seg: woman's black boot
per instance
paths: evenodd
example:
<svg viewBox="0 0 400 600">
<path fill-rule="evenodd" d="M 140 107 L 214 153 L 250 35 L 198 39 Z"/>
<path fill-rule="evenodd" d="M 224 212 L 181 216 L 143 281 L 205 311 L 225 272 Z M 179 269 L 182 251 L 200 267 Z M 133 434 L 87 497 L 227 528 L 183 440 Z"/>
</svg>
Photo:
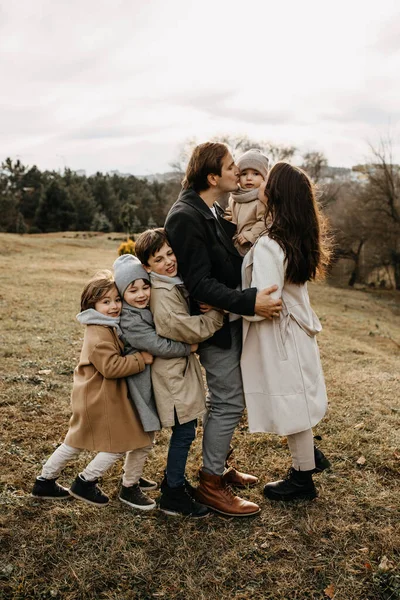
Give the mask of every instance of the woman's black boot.
<svg viewBox="0 0 400 600">
<path fill-rule="evenodd" d="M 267 483 L 264 488 L 264 496 L 271 500 L 282 501 L 289 501 L 301 499 L 308 500 L 312 500 L 318 496 L 312 477 L 314 470 L 304 471 L 298 471 L 291 467 L 286 478 L 278 481 Z"/>
</svg>

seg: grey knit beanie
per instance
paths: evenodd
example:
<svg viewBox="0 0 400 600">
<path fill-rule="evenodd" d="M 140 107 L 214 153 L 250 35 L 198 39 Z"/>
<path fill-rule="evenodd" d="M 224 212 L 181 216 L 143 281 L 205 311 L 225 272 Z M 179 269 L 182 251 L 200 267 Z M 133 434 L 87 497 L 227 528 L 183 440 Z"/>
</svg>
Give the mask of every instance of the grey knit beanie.
<svg viewBox="0 0 400 600">
<path fill-rule="evenodd" d="M 269 165 L 269 161 L 267 157 L 258 149 L 250 149 L 241 156 L 237 161 L 237 165 L 241 173 L 244 169 L 253 169 L 257 171 L 266 179 L 268 171 Z"/>
<path fill-rule="evenodd" d="M 144 279 L 149 280 L 149 275 L 138 258 L 130 254 L 125 254 L 116 259 L 113 265 L 114 271 L 114 279 L 120 294 L 123 296 L 128 286 L 137 279 Z"/>
</svg>

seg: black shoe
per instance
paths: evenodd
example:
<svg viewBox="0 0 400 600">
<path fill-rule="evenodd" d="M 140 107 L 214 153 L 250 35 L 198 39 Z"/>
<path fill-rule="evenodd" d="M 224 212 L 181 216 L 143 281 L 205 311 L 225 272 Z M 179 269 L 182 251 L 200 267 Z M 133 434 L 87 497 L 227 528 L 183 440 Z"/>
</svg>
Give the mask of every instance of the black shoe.
<svg viewBox="0 0 400 600">
<path fill-rule="evenodd" d="M 56 500 L 63 500 L 71 497 L 70 496 L 68 489 L 63 487 L 56 483 L 56 478 L 52 479 L 46 479 L 37 477 L 31 493 L 32 496 L 43 499 Z"/>
<path fill-rule="evenodd" d="M 70 488 L 69 493 L 74 497 L 95 506 L 100 507 L 106 506 L 109 502 L 109 498 L 103 493 L 97 485 L 98 479 L 91 481 L 87 481 L 83 479 L 79 474 L 75 479 Z"/>
<path fill-rule="evenodd" d="M 318 496 L 312 477 L 313 470 L 305 471 L 296 471 L 293 467 L 289 469 L 288 475 L 285 479 L 274 482 L 267 483 L 264 488 L 264 496 L 271 500 L 282 501 L 288 501 L 300 499 L 311 500 Z"/>
<path fill-rule="evenodd" d="M 189 481 L 186 477 L 184 479 L 184 483 L 186 490 L 191 498 L 195 500 L 196 489 Z M 168 487 L 167 480 L 166 471 L 164 471 L 164 477 L 161 483 L 160 488 L 162 494 Z"/>
<path fill-rule="evenodd" d="M 323 453 L 318 447 L 314 446 L 315 468 L 314 473 L 320 473 L 325 470 L 330 468 L 331 467 L 331 463 L 330 462 Z"/>
<path fill-rule="evenodd" d="M 141 490 L 145 491 L 154 490 L 158 488 L 158 484 L 154 481 L 145 479 L 146 478 L 140 478 L 138 483 Z"/>
<path fill-rule="evenodd" d="M 119 497 L 120 500 L 125 503 L 134 508 L 147 511 L 156 508 L 156 502 L 147 496 L 142 490 L 139 483 L 128 487 L 122 485 Z"/>
<path fill-rule="evenodd" d="M 196 518 L 202 518 L 208 516 L 210 512 L 208 508 L 194 500 L 189 494 L 185 485 L 174 488 L 169 487 L 166 482 L 163 481 L 161 497 L 160 500 L 160 510 L 166 514 L 171 515 L 181 515 Z"/>
</svg>

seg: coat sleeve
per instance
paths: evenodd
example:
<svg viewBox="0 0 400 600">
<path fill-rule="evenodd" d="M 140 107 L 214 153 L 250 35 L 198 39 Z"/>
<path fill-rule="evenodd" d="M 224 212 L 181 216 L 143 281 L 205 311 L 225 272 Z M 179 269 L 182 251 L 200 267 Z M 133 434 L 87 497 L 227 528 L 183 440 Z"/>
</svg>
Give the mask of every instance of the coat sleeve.
<svg viewBox="0 0 400 600">
<path fill-rule="evenodd" d="M 204 341 L 212 336 L 217 330 L 221 328 L 224 322 L 224 318 L 222 314 L 216 310 L 212 310 L 205 314 L 191 316 L 185 308 L 179 295 L 179 293 L 174 290 L 165 294 L 161 290 L 153 290 L 152 294 L 157 293 L 157 308 L 153 314 L 157 332 L 161 335 L 175 340 L 192 344 Z"/>
<path fill-rule="evenodd" d="M 116 379 L 125 377 L 142 372 L 145 368 L 145 364 L 143 358 L 139 352 L 126 356 L 122 356 L 119 349 L 110 341 L 99 341 L 93 348 L 89 354 L 89 360 L 105 379 Z"/>
<path fill-rule="evenodd" d="M 259 200 L 257 200 L 256 207 L 256 219 L 257 219 L 256 223 L 252 226 L 250 230 L 242 232 L 245 238 L 253 245 L 262 232 L 266 230 L 265 218 L 266 208 L 264 204 Z"/>
<path fill-rule="evenodd" d="M 141 320 L 130 320 L 130 325 L 125 325 L 123 332 L 125 340 L 134 348 L 148 352 L 154 356 L 165 358 L 176 358 L 190 355 L 190 344 L 183 343 L 158 335 L 154 327 L 140 319 Z"/>
<path fill-rule="evenodd" d="M 251 288 L 241 291 L 232 289 L 220 282 L 210 274 L 212 267 L 210 259 L 207 239 L 198 220 L 192 215 L 177 212 L 170 213 L 165 225 L 167 235 L 178 261 L 179 271 L 192 298 L 199 302 L 203 302 L 239 315 L 253 315 L 257 289 Z"/>
<path fill-rule="evenodd" d="M 228 202 L 228 205 L 225 210 L 225 215 L 231 218 L 227 219 L 234 224 L 237 225 L 237 220 L 234 213 L 234 201 L 231 195 Z"/>
<path fill-rule="evenodd" d="M 269 287 L 276 284 L 279 288 L 271 294 L 271 298 L 278 299 L 281 297 L 284 284 L 285 272 L 285 260 L 284 253 L 278 243 L 264 235 L 259 241 L 254 249 L 252 278 L 251 285 L 256 287 L 259 290 Z M 247 321 L 259 321 L 265 318 L 255 315 L 253 316 L 243 316 Z"/>
</svg>

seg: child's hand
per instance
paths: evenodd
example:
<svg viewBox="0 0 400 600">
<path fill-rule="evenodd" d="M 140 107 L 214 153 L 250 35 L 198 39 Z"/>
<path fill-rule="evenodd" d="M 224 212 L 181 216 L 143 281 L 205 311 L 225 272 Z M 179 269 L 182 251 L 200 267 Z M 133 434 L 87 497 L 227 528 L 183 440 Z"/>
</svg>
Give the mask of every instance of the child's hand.
<svg viewBox="0 0 400 600">
<path fill-rule="evenodd" d="M 192 353 L 196 352 L 198 348 L 198 344 L 197 343 L 195 344 L 191 344 L 191 353 Z"/>
<path fill-rule="evenodd" d="M 238 237 L 236 238 L 239 244 L 242 245 L 246 244 L 248 241 L 245 237 L 244 235 L 240 234 L 236 236 Z"/>
<path fill-rule="evenodd" d="M 142 356 L 145 364 L 147 365 L 151 365 L 153 363 L 154 359 L 153 355 L 145 351 L 141 351 Z"/>
<path fill-rule="evenodd" d="M 209 312 L 209 311 L 214 309 L 214 307 L 208 304 L 204 303 L 199 303 L 200 312 L 204 314 L 205 313 Z"/>
</svg>

